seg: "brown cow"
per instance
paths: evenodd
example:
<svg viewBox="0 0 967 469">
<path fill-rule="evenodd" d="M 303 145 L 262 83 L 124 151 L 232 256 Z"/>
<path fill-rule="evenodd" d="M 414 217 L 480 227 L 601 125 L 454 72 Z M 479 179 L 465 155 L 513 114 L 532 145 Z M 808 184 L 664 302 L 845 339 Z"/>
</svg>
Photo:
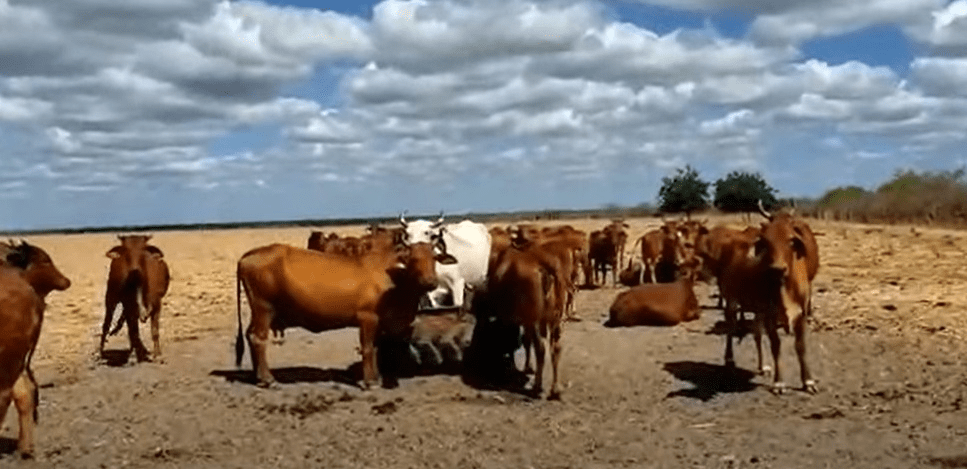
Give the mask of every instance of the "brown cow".
<svg viewBox="0 0 967 469">
<path fill-rule="evenodd" d="M 105 343 L 112 321 L 114 312 L 118 304 L 122 304 L 122 313 L 117 325 L 109 335 L 115 335 L 125 323 L 128 328 L 129 342 L 139 361 L 150 361 L 148 352 L 140 337 L 138 321 L 144 322 L 150 319 L 153 348 L 153 355 L 156 359 L 161 355 L 159 326 L 162 299 L 167 292 L 170 280 L 169 268 L 163 258 L 163 253 L 158 247 L 148 244 L 149 235 L 117 236 L 121 243 L 105 253 L 111 260 L 105 298 L 106 312 L 99 344 L 99 353 L 103 356 Z"/>
<path fill-rule="evenodd" d="M 487 297 L 489 303 L 500 322 L 516 324 L 523 327 L 525 342 L 534 345 L 537 366 L 532 391 L 535 396 L 539 396 L 543 388 L 543 372 L 545 357 L 545 340 L 549 337 L 551 352 L 551 359 L 553 375 L 551 389 L 547 399 L 558 399 L 560 395 L 557 385 L 561 346 L 560 342 L 562 330 L 562 312 L 555 299 L 560 296 L 556 291 L 561 283 L 556 277 L 552 269 L 547 267 L 535 249 L 520 249 L 512 247 L 507 249 L 500 255 L 495 268 L 488 277 Z"/>
<path fill-rule="evenodd" d="M 678 267 L 684 257 L 681 240 L 681 235 L 676 222 L 670 221 L 662 225 L 659 229 L 651 230 L 638 239 L 635 244 L 641 243 L 641 253 L 643 265 L 641 283 L 649 282 L 658 283 L 666 283 L 675 281 Z"/>
<path fill-rule="evenodd" d="M 755 240 L 752 251 L 745 257 L 735 255 L 725 268 L 720 285 L 726 301 L 727 333 L 725 359 L 727 367 L 735 367 L 731 341 L 736 332 L 736 311 L 740 308 L 755 313 L 755 334 L 760 372 L 766 372 L 761 353 L 761 331 L 764 327 L 768 335 L 775 368 L 773 380 L 773 390 L 779 394 L 787 388 L 782 378 L 779 358 L 781 348 L 778 327 L 793 331 L 803 389 L 813 394 L 818 390 L 807 363 L 806 341 L 808 329 L 807 318 L 811 313 L 811 283 L 819 268 L 819 252 L 814 236 L 807 223 L 794 217 L 794 213 L 771 214 L 762 209 L 760 204 L 760 211 L 770 221 L 762 225 L 761 233 Z"/>
<path fill-rule="evenodd" d="M 45 297 L 53 290 L 63 291 L 70 287 L 70 281 L 55 267 L 47 253 L 41 248 L 23 242 L 19 245 L 0 243 L 0 423 L 4 420 L 11 401 L 15 403 L 19 418 L 19 432 L 17 448 L 23 458 L 31 458 L 34 450 L 34 433 L 37 421 L 38 387 L 30 367 L 31 361 L 41 330 L 45 308 Z"/>
<path fill-rule="evenodd" d="M 609 310 L 609 319 L 604 325 L 610 327 L 647 325 L 645 326 L 670 326 L 700 318 L 701 311 L 693 289 L 693 279 L 685 278 L 672 283 L 645 284 L 634 287 L 619 294 L 614 301 Z"/>
<path fill-rule="evenodd" d="M 617 271 L 623 262 L 623 255 L 627 237 L 625 230 L 629 225 L 620 220 L 615 220 L 601 230 L 593 231 L 590 236 L 588 253 L 590 261 L 593 267 L 594 283 L 596 283 L 599 271 L 603 285 L 606 281 L 606 271 L 611 268 L 613 284 L 617 284 Z"/>
<path fill-rule="evenodd" d="M 240 367 L 244 348 L 241 314 L 241 290 L 245 291 L 251 310 L 251 320 L 246 332 L 254 370 L 259 386 L 272 386 L 274 379 L 268 367 L 266 352 L 269 331 L 282 331 L 288 327 L 301 327 L 313 332 L 353 327 L 359 327 L 363 369 L 363 386 L 367 387 L 375 383 L 377 376 L 375 344 L 378 335 L 399 335 L 410 327 L 421 297 L 436 286 L 435 262 L 451 264 L 457 261 L 447 254 L 433 254 L 434 246 L 429 243 L 416 243 L 406 246 L 400 242 L 393 249 L 369 252 L 355 259 L 340 255 L 307 250 L 281 244 L 265 246 L 248 251 L 238 260 L 237 273 L 238 334 L 236 345 L 236 362 Z"/>
<path fill-rule="evenodd" d="M 573 313 L 573 303 L 576 292 L 576 278 L 579 265 L 578 252 L 564 238 L 558 237 L 543 238 L 540 234 L 531 233 L 527 235 L 527 230 L 517 227 L 512 230 L 512 245 L 518 249 L 529 250 L 541 260 L 543 266 L 551 271 L 558 283 L 555 290 L 554 307 L 563 309 L 565 316 L 568 320 L 577 320 Z"/>
</svg>

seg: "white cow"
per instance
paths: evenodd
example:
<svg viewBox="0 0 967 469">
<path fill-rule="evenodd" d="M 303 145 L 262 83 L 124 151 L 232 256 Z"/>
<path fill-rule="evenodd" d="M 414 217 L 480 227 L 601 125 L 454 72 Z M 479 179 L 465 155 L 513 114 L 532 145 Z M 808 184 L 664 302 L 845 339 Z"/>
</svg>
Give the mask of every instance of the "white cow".
<svg viewBox="0 0 967 469">
<path fill-rule="evenodd" d="M 485 225 L 467 220 L 444 226 L 442 213 L 436 222 L 421 220 L 407 222 L 401 213 L 400 222 L 406 230 L 406 238 L 409 243 L 429 242 L 434 238 L 442 235 L 446 252 L 458 260 L 456 264 L 446 265 L 437 263 L 436 268 L 438 280 L 438 287 L 427 294 L 433 308 L 442 307 L 442 300 L 448 292 L 452 294 L 453 306 L 464 307 L 465 289 L 479 289 L 486 285 L 488 265 L 491 247 L 491 236 Z"/>
</svg>

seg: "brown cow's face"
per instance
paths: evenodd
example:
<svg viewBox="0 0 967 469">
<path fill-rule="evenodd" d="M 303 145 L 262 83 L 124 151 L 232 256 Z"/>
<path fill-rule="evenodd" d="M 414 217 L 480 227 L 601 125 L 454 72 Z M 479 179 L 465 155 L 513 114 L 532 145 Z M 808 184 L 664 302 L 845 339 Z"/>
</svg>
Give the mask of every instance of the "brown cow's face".
<svg viewBox="0 0 967 469">
<path fill-rule="evenodd" d="M 773 221 L 763 225 L 761 233 L 754 246 L 755 255 L 761 258 L 764 266 L 784 278 L 788 275 L 795 259 L 805 258 L 805 244 L 803 240 L 803 234 L 799 228 L 794 226 L 788 217 L 777 218 Z"/>
<path fill-rule="evenodd" d="M 48 254 L 41 248 L 23 242 L 19 245 L 12 246 L 6 257 L 7 263 L 23 270 L 23 277 L 34 289 L 41 296 L 46 296 L 49 292 L 54 290 L 63 291 L 70 287 L 71 283 L 69 279 L 61 273 L 53 263 Z"/>
<path fill-rule="evenodd" d="M 400 247 L 397 252 L 400 264 L 397 268 L 404 272 L 397 272 L 394 281 L 401 281 L 400 274 L 404 275 L 407 281 L 413 282 L 418 288 L 429 291 L 435 287 L 437 283 L 436 262 L 446 265 L 456 263 L 456 259 L 452 256 L 444 253 L 438 254 L 434 253 L 434 246 L 429 243 L 416 243 L 404 247 Z"/>
</svg>

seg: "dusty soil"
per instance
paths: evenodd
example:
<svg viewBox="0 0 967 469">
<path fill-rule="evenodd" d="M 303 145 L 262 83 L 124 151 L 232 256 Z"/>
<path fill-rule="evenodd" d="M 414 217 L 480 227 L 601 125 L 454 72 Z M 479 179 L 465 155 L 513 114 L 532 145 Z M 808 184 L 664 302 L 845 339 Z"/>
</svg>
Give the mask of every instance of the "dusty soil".
<svg viewBox="0 0 967 469">
<path fill-rule="evenodd" d="M 157 233 L 153 241 L 165 251 L 174 278 L 162 312 L 163 363 L 118 366 L 93 357 L 103 315 L 103 292 L 113 235 L 37 236 L 29 239 L 47 250 L 74 285 L 69 291 L 52 293 L 34 368 L 42 387 L 36 461 L 21 462 L 14 457 L 15 412 L 8 412 L 0 436 L 0 467 L 293 467 L 589 468 L 602 467 L 812 468 L 967 467 L 967 385 L 963 376 L 967 329 L 966 232 L 924 228 L 858 225 L 812 221 L 820 243 L 822 267 L 815 283 L 816 311 L 809 343 L 810 359 L 822 391 L 814 396 L 796 390 L 779 397 L 769 392 L 766 379 L 756 375 L 752 340 L 744 340 L 738 347 L 739 378 L 727 380 L 722 373 L 723 340 L 715 325 L 722 319 L 708 286 L 699 285 L 699 299 L 706 308 L 701 320 L 670 328 L 605 329 L 601 324 L 618 288 L 580 291 L 575 304 L 582 321 L 565 324 L 561 370 L 565 386 L 562 402 L 535 400 L 510 392 L 473 389 L 451 374 L 404 379 L 399 388 L 363 391 L 350 383 L 358 371 L 357 330 L 349 329 L 316 334 L 289 330 L 284 345 L 271 347 L 269 359 L 281 389 L 267 390 L 252 386 L 247 354 L 242 370 L 235 369 L 233 347 L 236 325 L 234 264 L 247 249 L 272 242 L 305 243 L 309 229 L 281 229 Z M 783 359 L 790 384 L 799 385 L 791 338 L 784 336 Z M 108 342 L 114 356 L 123 356 L 129 345 L 123 332 Z M 657 223 L 656 219 L 631 220 L 633 238 Z M 588 220 L 573 224 L 588 231 L 603 225 L 604 221 Z M 362 227 L 343 227 L 336 231 L 359 235 Z"/>
</svg>

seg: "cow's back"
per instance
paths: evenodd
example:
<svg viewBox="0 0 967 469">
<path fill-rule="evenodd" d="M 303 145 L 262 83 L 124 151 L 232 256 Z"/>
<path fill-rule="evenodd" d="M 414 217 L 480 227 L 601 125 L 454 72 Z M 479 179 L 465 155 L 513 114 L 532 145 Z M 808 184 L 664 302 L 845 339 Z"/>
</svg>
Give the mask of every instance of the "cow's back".
<svg viewBox="0 0 967 469">
<path fill-rule="evenodd" d="M 437 272 L 444 272 L 448 270 L 456 270 L 457 274 L 468 284 L 478 286 L 483 285 L 486 281 L 492 245 L 491 235 L 485 225 L 467 220 L 448 226 L 444 233 L 444 241 L 446 245 L 447 252 L 458 260 L 457 264 L 449 265 L 437 264 Z"/>
<path fill-rule="evenodd" d="M 375 303 L 391 283 L 385 273 L 366 268 L 357 260 L 336 254 L 319 252 L 280 244 L 274 244 L 249 251 L 239 260 L 238 267 L 239 278 L 256 301 L 264 301 L 272 305 L 282 322 L 278 324 L 284 327 L 303 327 L 314 332 L 345 327 L 351 327 L 357 325 L 356 314 L 360 309 L 375 310 Z"/>
<path fill-rule="evenodd" d="M 497 312 L 506 315 L 510 320 L 519 324 L 527 324 L 539 322 L 552 298 L 550 294 L 549 276 L 542 272 L 541 263 L 536 254 L 512 247 L 504 251 L 500 257 L 488 284 L 488 289 Z"/>
</svg>

